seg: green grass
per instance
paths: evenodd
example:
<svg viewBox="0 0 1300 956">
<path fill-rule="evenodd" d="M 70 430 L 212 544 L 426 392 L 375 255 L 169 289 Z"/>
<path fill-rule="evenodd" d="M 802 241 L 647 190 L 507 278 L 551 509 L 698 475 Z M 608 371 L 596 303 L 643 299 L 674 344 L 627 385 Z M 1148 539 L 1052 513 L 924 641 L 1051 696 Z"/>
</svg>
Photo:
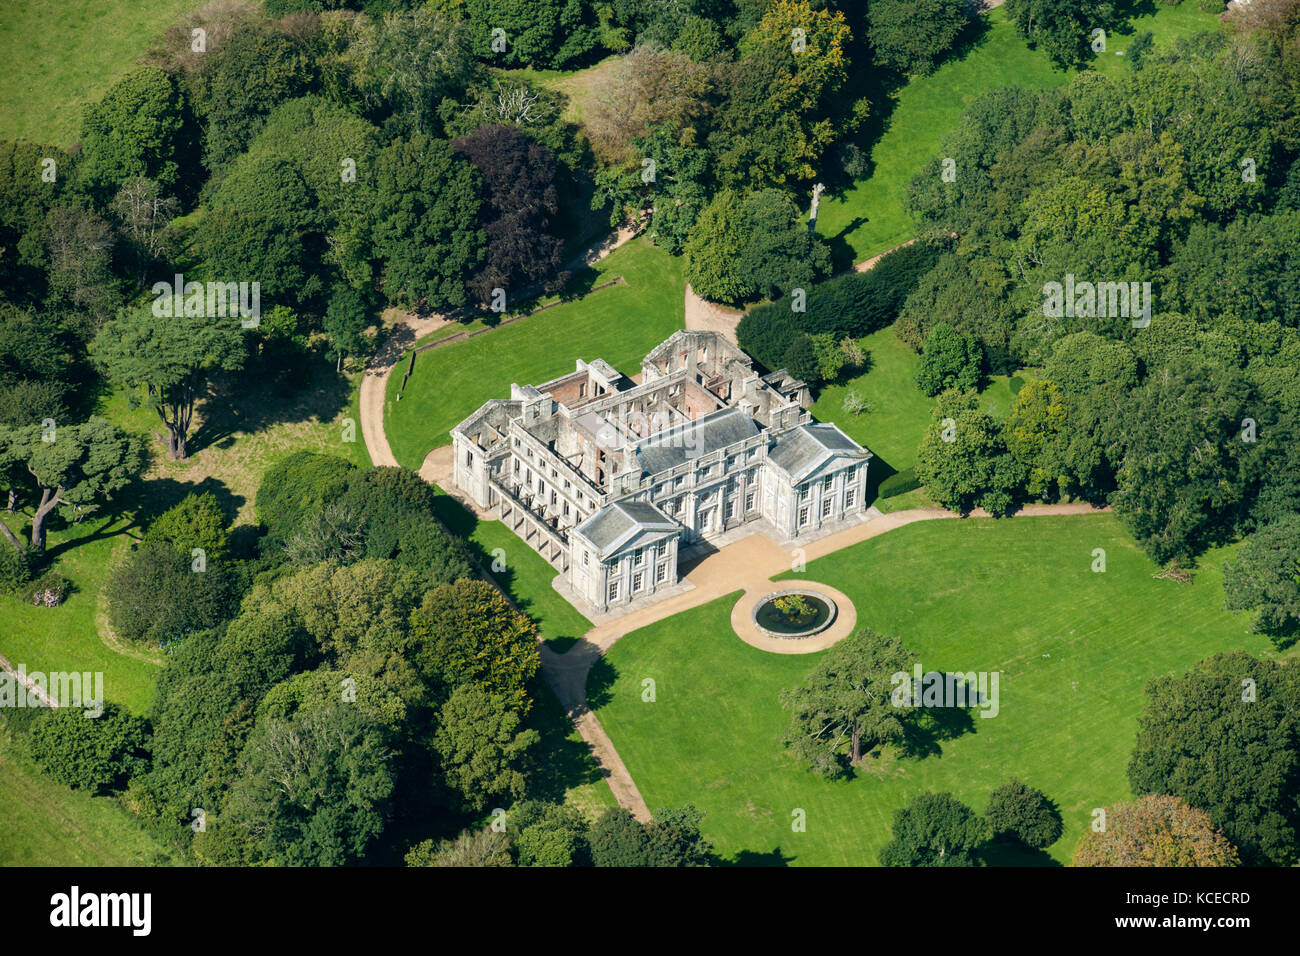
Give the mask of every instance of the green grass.
<svg viewBox="0 0 1300 956">
<path fill-rule="evenodd" d="M 105 697 L 137 714 L 146 714 L 152 704 L 153 687 L 159 668 L 138 651 L 129 648 L 115 649 L 102 640 L 98 623 L 98 595 L 118 547 L 125 541 L 133 523 L 129 517 L 91 517 L 77 524 L 53 528 L 48 537 L 48 552 L 57 558 L 55 569 L 74 584 L 72 591 L 63 604 L 55 608 L 37 607 L 15 596 L 0 595 L 0 617 L 6 624 L 0 632 L 0 653 L 14 665 L 25 665 L 28 672 L 83 671 L 103 672 Z M 9 526 L 21 535 L 26 523 L 10 517 Z"/>
<path fill-rule="evenodd" d="M 450 443 L 449 430 L 489 399 L 509 397 L 510 383 L 537 384 L 573 371 L 576 359 L 603 358 L 624 374 L 638 373 L 642 357 L 684 324 L 682 263 L 640 237 L 617 250 L 590 269 L 592 286 L 621 275 L 627 283 L 603 289 L 484 335 L 419 354 L 401 402 L 395 400 L 402 376 L 390 376 L 386 405 L 386 433 L 396 459 L 403 465 L 418 469 L 431 449 Z"/>
<path fill-rule="evenodd" d="M 0 62 L 5 63 L 6 81 L 0 85 L 0 138 L 21 139 L 68 148 L 78 139 L 83 107 L 98 100 L 117 79 L 129 72 L 154 39 L 185 12 L 200 5 L 196 0 L 84 0 L 75 4 L 60 0 L 8 0 L 0 6 Z"/>
<path fill-rule="evenodd" d="M 1196 0 L 1183 0 L 1176 6 L 1157 5 L 1153 12 L 1132 19 L 1123 33 L 1112 33 L 1107 40 L 1107 50 L 1096 55 L 1093 68 L 1102 73 L 1112 76 L 1129 72 L 1125 56 L 1117 55 L 1119 51 L 1126 51 L 1138 32 L 1149 32 L 1153 34 L 1154 48 L 1158 50 L 1170 45 L 1178 38 L 1219 29 L 1218 15 L 1201 11 Z"/>
<path fill-rule="evenodd" d="M 170 854 L 146 834 L 114 798 L 74 791 L 46 777 L 19 748 L 0 719 L 0 817 L 5 829 L 5 838 L 0 840 L 0 866 L 155 866 L 169 863 Z"/>
<path fill-rule="evenodd" d="M 870 151 L 873 168 L 869 177 L 859 181 L 843 195 L 823 197 L 816 229 L 821 236 L 846 240 L 855 262 L 863 261 L 914 237 L 915 225 L 904 209 L 907 185 L 912 176 L 937 154 L 944 136 L 956 126 L 966 106 L 982 92 L 1010 84 L 1045 89 L 1066 82 L 1067 74 L 1054 68 L 1044 53 L 1030 50 L 1000 7 L 987 14 L 989 30 L 964 57 L 944 62 L 933 74 L 914 78 L 897 93 L 892 104 L 873 103 L 874 113 L 892 110 L 884 120 L 886 127 Z"/>
<path fill-rule="evenodd" d="M 1042 50 L 1030 50 L 1001 7 L 985 14 L 989 29 L 962 58 L 946 61 L 932 75 L 915 77 L 895 95 L 892 104 L 872 104 L 876 114 L 890 109 L 883 134 L 872 144 L 872 173 L 841 195 L 823 197 L 817 228 L 822 237 L 844 239 L 856 263 L 886 251 L 915 236 L 915 226 L 904 207 L 909 179 L 937 155 L 944 137 L 957 125 L 962 111 L 974 98 L 988 90 L 1011 84 L 1039 90 L 1064 84 L 1070 75 L 1054 67 Z M 1168 46 L 1175 38 L 1218 28 L 1216 16 L 1198 11 L 1195 0 L 1184 0 L 1178 7 L 1157 6 L 1155 12 L 1132 20 L 1133 30 L 1153 32 L 1156 50 Z M 1115 50 L 1126 49 L 1134 33 L 1110 36 L 1106 53 L 1097 55 L 1096 69 L 1108 74 L 1129 70 Z"/>
<path fill-rule="evenodd" d="M 915 374 L 919 357 L 898 339 L 891 326 L 865 337 L 861 343 L 870 356 L 868 371 L 841 384 L 828 386 L 820 391 L 810 411 L 817 420 L 835 423 L 847 434 L 897 471 L 913 466 L 917 449 L 931 420 L 930 414 L 935 402 L 915 385 Z M 1015 399 L 1008 376 L 991 376 L 980 394 L 980 405 L 997 419 L 1006 418 Z M 856 416 L 844 410 L 842 401 L 850 390 L 857 391 L 870 405 L 870 409 Z"/>
<path fill-rule="evenodd" d="M 898 636 L 928 670 L 1001 671 L 999 716 L 990 720 L 972 716 L 954 737 L 933 726 L 916 740 L 921 757 L 869 757 L 855 780 L 825 782 L 795 764 L 779 743 L 789 717 L 778 704 L 779 691 L 798 683 L 817 657 L 772 655 L 742 644 L 728 625 L 734 596 L 667 619 L 621 639 L 588 683 L 593 705 L 651 808 L 692 802 L 705 811 L 704 831 L 727 859 L 805 865 L 872 865 L 887 840 L 894 810 L 924 790 L 949 791 L 981 812 L 992 789 L 1014 774 L 1059 803 L 1066 833 L 1046 854 L 1017 856 L 1014 863 L 1068 862 L 1094 808 L 1131 796 L 1125 773 L 1147 680 L 1159 674 L 1182 672 L 1200 658 L 1227 648 L 1267 654 L 1268 641 L 1248 632 L 1247 618 L 1222 611 L 1222 550 L 1206 555 L 1192 585 L 1153 579 L 1155 568 L 1110 516 L 928 521 L 910 525 L 814 562 L 800 576 L 841 589 L 856 603 L 859 625 Z M 1108 571 L 1091 573 L 1092 550 L 1106 549 Z M 791 813 L 799 808 L 807 813 L 807 832 L 791 832 Z M 656 680 L 657 703 L 643 703 L 641 681 Z"/>
</svg>

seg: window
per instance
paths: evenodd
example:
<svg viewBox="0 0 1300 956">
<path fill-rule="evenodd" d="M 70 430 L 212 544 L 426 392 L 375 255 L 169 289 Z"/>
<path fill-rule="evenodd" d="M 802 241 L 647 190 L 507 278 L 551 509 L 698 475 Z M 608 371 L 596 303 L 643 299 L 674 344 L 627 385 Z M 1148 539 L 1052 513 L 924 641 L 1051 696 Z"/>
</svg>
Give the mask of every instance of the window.
<svg viewBox="0 0 1300 956">
<path fill-rule="evenodd" d="M 639 549 L 633 552 L 632 559 L 632 563 L 634 567 L 641 567 L 644 563 L 644 549 Z"/>
<path fill-rule="evenodd" d="M 753 511 L 755 507 L 755 494 L 751 491 L 745 495 L 745 511 L 748 512 Z"/>
<path fill-rule="evenodd" d="M 680 488 L 684 485 L 685 476 L 683 475 L 679 475 L 674 478 L 674 488 Z"/>
<path fill-rule="evenodd" d="M 799 500 L 804 501 L 808 500 L 810 493 L 810 486 L 805 484 L 799 487 Z"/>
<path fill-rule="evenodd" d="M 632 581 L 632 592 L 638 592 L 642 590 L 644 585 L 644 572 L 637 571 L 633 574 Z"/>
<path fill-rule="evenodd" d="M 617 601 L 619 596 L 619 581 L 613 581 L 609 583 L 608 592 L 608 599 L 610 602 Z"/>
<path fill-rule="evenodd" d="M 516 458 L 512 460 L 513 474 L 517 476 L 520 472 L 520 461 Z"/>
<path fill-rule="evenodd" d="M 734 516 L 734 501 L 728 500 L 725 505 L 723 522 L 732 520 Z"/>
<path fill-rule="evenodd" d="M 833 499 L 828 496 L 822 501 L 821 516 L 824 518 L 828 517 L 831 513 L 833 508 Z"/>
<path fill-rule="evenodd" d="M 845 496 L 845 506 L 846 510 L 854 507 L 856 499 L 856 486 L 851 485 L 846 489 Z"/>
<path fill-rule="evenodd" d="M 471 467 L 473 464 L 473 453 L 467 450 L 466 455 L 466 462 L 465 460 L 466 467 Z"/>
<path fill-rule="evenodd" d="M 583 550 L 583 566 L 588 568 L 590 561 L 589 563 L 590 554 L 587 550 Z"/>
<path fill-rule="evenodd" d="M 664 540 L 660 540 L 655 546 L 655 551 L 656 557 L 663 557 L 667 551 L 667 542 Z"/>
<path fill-rule="evenodd" d="M 655 580 L 657 584 L 665 582 L 667 577 L 668 564 L 665 562 L 658 565 L 656 569 L 656 575 Z"/>
<path fill-rule="evenodd" d="M 806 506 L 800 508 L 798 514 L 798 526 L 802 527 L 808 524 L 809 518 L 809 510 Z"/>
</svg>

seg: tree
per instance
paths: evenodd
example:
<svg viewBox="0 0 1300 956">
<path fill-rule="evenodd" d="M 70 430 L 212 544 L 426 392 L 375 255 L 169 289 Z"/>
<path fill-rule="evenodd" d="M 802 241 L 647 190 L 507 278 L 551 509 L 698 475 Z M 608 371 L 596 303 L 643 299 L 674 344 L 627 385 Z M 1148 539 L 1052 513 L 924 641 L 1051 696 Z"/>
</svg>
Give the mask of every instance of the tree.
<svg viewBox="0 0 1300 956">
<path fill-rule="evenodd" d="M 980 506 L 995 515 L 1005 514 L 1014 505 L 1023 490 L 1024 470 L 1008 450 L 1002 428 L 993 417 L 979 408 L 976 397 L 949 391 L 941 394 L 932 415 L 933 419 L 917 452 L 916 476 L 925 486 L 930 497 L 945 507 L 965 514 Z"/>
<path fill-rule="evenodd" d="M 588 862 L 588 820 L 577 808 L 553 803 L 531 800 L 515 805 L 508 817 L 510 827 L 517 835 L 514 841 L 515 857 L 519 866 L 567 867 Z"/>
<path fill-rule="evenodd" d="M 418 133 L 408 140 L 398 140 L 381 151 L 376 160 L 372 234 L 375 257 L 382 261 L 384 295 L 391 301 L 408 307 L 434 309 L 467 304 L 466 281 L 483 259 L 484 232 L 478 227 L 480 178 L 471 165 L 455 156 L 450 145 Z"/>
<path fill-rule="evenodd" d="M 1053 382 L 1045 380 L 1032 380 L 1021 386 L 1005 424 L 1008 450 L 1021 466 L 1026 476 L 1026 493 L 1032 496 L 1060 495 L 1070 488 L 1071 482 L 1064 454 L 1067 412 L 1065 399 Z"/>
<path fill-rule="evenodd" d="M 384 828 L 394 786 L 395 762 L 381 730 L 348 704 L 337 703 L 288 721 L 270 719 L 259 725 L 240 759 L 240 774 L 216 823 L 196 852 L 219 860 L 248 863 L 267 861 L 286 866 L 338 866 L 358 862 Z"/>
<path fill-rule="evenodd" d="M 336 370 L 341 371 L 346 356 L 361 354 L 368 345 L 363 333 L 368 321 L 368 312 L 364 298 L 358 291 L 348 286 L 337 286 L 331 296 L 323 322 L 323 329 L 329 341 L 330 349 L 328 354 L 336 359 Z"/>
<path fill-rule="evenodd" d="M 106 419 L 93 417 L 81 424 L 56 426 L 52 431 L 38 426 L 0 427 L 0 473 L 18 474 L 36 499 L 31 526 L 31 549 L 38 554 L 43 554 L 46 546 L 46 527 L 49 516 L 58 508 L 69 518 L 80 518 L 97 509 L 117 491 L 125 487 L 140 475 L 144 462 L 143 450 L 136 439 L 120 431 Z M 0 530 L 16 549 L 23 551 L 23 545 L 3 521 Z"/>
<path fill-rule="evenodd" d="M 720 301 L 740 302 L 750 298 L 789 295 L 794 287 L 809 289 L 830 271 L 829 247 L 808 233 L 792 201 L 777 189 L 765 189 L 741 199 L 729 191 L 721 191 L 701 213 L 685 245 L 687 279 L 699 295 Z"/>
<path fill-rule="evenodd" d="M 1091 58 L 1090 45 L 1092 29 L 1109 28 L 1114 20 L 1115 12 L 1111 2 L 1095 0 L 1007 0 L 1007 13 L 1022 34 L 1028 38 L 1032 46 L 1041 46 L 1052 60 L 1061 68 L 1083 68 Z"/>
<path fill-rule="evenodd" d="M 454 150 L 473 164 L 481 176 L 484 192 L 480 213 L 482 229 L 487 243 L 483 265 L 471 284 L 477 297 L 486 302 L 498 287 L 520 298 L 527 288 L 554 278 L 562 265 L 562 242 L 552 225 L 558 211 L 555 161 L 549 149 L 531 140 L 515 126 L 488 124 L 453 142 Z"/>
<path fill-rule="evenodd" d="M 440 11 L 425 7 L 407 11 L 389 11 L 360 20 L 345 55 L 350 66 L 353 80 L 371 111 L 392 115 L 406 134 L 437 132 L 437 110 L 445 99 L 460 100 L 475 74 L 470 23 Z"/>
<path fill-rule="evenodd" d="M 1239 439 L 1241 423 L 1251 413 L 1251 390 L 1238 374 L 1199 359 L 1176 359 L 1165 367 L 1154 370 L 1130 398 L 1124 418 L 1123 455 L 1117 474 L 1117 489 L 1112 499 L 1115 511 L 1146 552 L 1158 562 L 1191 557 L 1213 542 L 1226 540 L 1235 530 L 1244 495 L 1246 474 L 1253 446 Z"/>
<path fill-rule="evenodd" d="M 233 315 L 210 317 L 202 315 L 163 316 L 150 306 L 123 312 L 105 325 L 90 347 L 91 355 L 115 384 L 129 388 L 145 387 L 151 404 L 168 433 L 156 436 L 166 444 L 171 460 L 184 460 L 187 456 L 187 441 L 196 403 L 204 391 L 210 371 L 234 371 L 242 367 L 247 352 L 239 319 Z"/>
<path fill-rule="evenodd" d="M 435 845 L 433 840 L 426 840 L 413 847 L 403 859 L 408 867 L 505 867 L 511 865 L 509 837 L 505 832 L 486 827 L 480 830 L 466 830 L 453 839 L 443 840 Z"/>
<path fill-rule="evenodd" d="M 579 60 L 596 48 L 599 42 L 590 6 L 580 0 L 465 0 L 464 9 L 470 26 L 474 52 L 481 59 L 498 66 L 531 67 L 551 69 L 563 68 Z M 494 30 L 504 31 L 505 50 L 493 49 Z"/>
<path fill-rule="evenodd" d="M 525 714 L 532 704 L 526 688 L 540 666 L 535 623 L 515 610 L 496 589 L 482 580 L 466 579 L 430 590 L 411 618 L 411 635 L 415 643 L 413 659 L 420 672 L 445 687 L 448 693 L 463 684 L 475 684 L 505 699 L 512 710 Z"/>
<path fill-rule="evenodd" d="M 270 112 L 279 104 L 308 92 L 316 82 L 313 60 L 297 41 L 268 27 L 264 21 L 250 20 L 231 25 L 224 40 L 202 56 L 192 82 L 196 111 L 204 122 L 204 165 L 211 171 L 221 171 L 249 146 Z"/>
<path fill-rule="evenodd" d="M 1119 803 L 1105 809 L 1105 828 L 1085 833 L 1076 850 L 1072 865 L 1090 867 L 1114 866 L 1177 867 L 1226 867 L 1239 865 L 1238 852 L 1214 824 L 1209 814 L 1193 807 L 1174 796 L 1151 794 L 1130 802 Z"/>
<path fill-rule="evenodd" d="M 58 175 L 69 160 L 63 150 L 25 141 L 0 140 L 0 286 L 15 301 L 36 301 L 22 298 L 44 290 L 43 263 L 45 255 L 41 234 L 46 215 L 64 193 L 65 176 Z M 50 169 L 49 161 L 54 161 L 54 181 L 41 174 Z"/>
<path fill-rule="evenodd" d="M 777 0 L 766 8 L 759 23 L 740 41 L 740 59 L 725 69 L 728 98 L 709 143 L 716 153 L 724 184 L 734 188 L 759 188 L 813 180 L 824 153 L 835 139 L 852 133 L 866 115 L 866 102 L 849 102 L 842 94 L 848 75 L 847 48 L 852 38 L 844 14 L 837 10 L 815 9 L 805 0 Z"/>
<path fill-rule="evenodd" d="M 701 834 L 700 829 L 704 814 L 692 805 L 688 804 L 676 809 L 660 808 L 656 813 L 652 822 L 646 826 L 647 840 L 647 852 L 652 865 L 662 867 L 695 867 L 711 865 L 714 853 L 712 844 Z"/>
<path fill-rule="evenodd" d="M 120 233 L 135 262 L 136 289 L 143 289 L 150 268 L 167 251 L 166 231 L 171 221 L 179 211 L 179 201 L 174 197 L 165 196 L 159 183 L 143 177 L 135 177 L 123 183 L 114 197 L 111 206 Z"/>
<path fill-rule="evenodd" d="M 456 689 L 439 711 L 433 747 L 439 757 L 444 781 L 455 793 L 465 809 L 482 812 L 500 798 L 520 799 L 525 791 L 530 749 L 538 744 L 541 736 L 533 728 L 520 729 L 521 718 L 507 699 L 476 684 L 463 684 Z"/>
<path fill-rule="evenodd" d="M 103 712 L 95 717 L 87 717 L 86 702 L 82 706 L 64 706 L 43 711 L 30 730 L 27 745 L 32 758 L 48 775 L 74 789 L 86 790 L 93 794 L 125 786 L 126 780 L 148 769 L 147 724 L 143 719 L 132 716 L 113 703 L 103 703 Z"/>
<path fill-rule="evenodd" d="M 869 37 L 875 52 L 875 63 L 901 72 L 926 74 L 931 73 L 944 54 L 950 50 L 970 20 L 970 6 L 963 0 L 871 0 L 868 11 Z"/>
<path fill-rule="evenodd" d="M 71 389 L 69 361 L 58 329 L 31 312 L 0 300 L 0 425 L 27 425 L 47 419 L 62 420 L 66 418 L 65 399 Z"/>
<path fill-rule="evenodd" d="M 687 280 L 697 294 L 714 301 L 739 302 L 748 297 L 751 287 L 747 278 L 736 273 L 735 264 L 747 239 L 741 216 L 741 200 L 737 194 L 729 190 L 721 190 L 702 211 L 685 245 L 685 267 Z"/>
<path fill-rule="evenodd" d="M 1255 631 L 1279 636 L 1292 634 L 1300 625 L 1300 514 L 1293 514 L 1278 522 L 1266 526 L 1247 537 L 1238 551 L 1235 559 L 1224 566 L 1224 585 L 1228 610 L 1247 610 L 1256 612 L 1252 626 Z"/>
<path fill-rule="evenodd" d="M 152 521 L 145 532 L 144 540 L 150 542 L 162 542 L 170 545 L 182 554 L 187 560 L 191 558 L 192 549 L 202 549 L 207 561 L 220 562 L 229 555 L 229 519 L 212 492 L 197 493 L 191 492 L 177 504 Z"/>
<path fill-rule="evenodd" d="M 793 714 L 784 744 L 811 770 L 826 777 L 847 776 L 875 747 L 903 739 L 904 721 L 914 707 L 895 703 L 893 697 L 895 673 L 910 672 L 913 659 L 898 640 L 864 629 L 836 644 L 809 673 L 800 687 L 782 692 L 781 705 Z"/>
<path fill-rule="evenodd" d="M 309 515 L 323 508 L 327 502 L 336 501 L 347 491 L 350 477 L 356 466 L 342 458 L 300 450 L 291 454 L 270 466 L 264 474 L 255 499 L 255 508 L 258 519 L 267 528 L 269 541 L 276 547 L 283 547 Z"/>
<path fill-rule="evenodd" d="M 64 318 L 64 323 L 82 339 L 88 339 L 99 329 L 106 315 L 112 314 L 122 301 L 118 283 L 111 270 L 114 247 L 113 230 L 107 221 L 90 211 L 73 206 L 57 205 L 50 209 L 40 234 L 45 246 L 50 296 L 45 306 L 54 309 L 67 309 L 75 314 Z"/>
<path fill-rule="evenodd" d="M 926 338 L 915 377 L 918 387 L 926 394 L 932 396 L 951 388 L 964 392 L 976 390 L 982 377 L 983 354 L 974 336 L 963 335 L 945 323 L 936 324 Z"/>
<path fill-rule="evenodd" d="M 82 122 L 81 153 L 78 175 L 89 191 L 102 201 L 106 201 L 132 179 L 143 178 L 155 181 L 167 193 L 173 193 L 181 183 L 182 170 L 192 159 L 192 128 L 181 91 L 173 77 L 155 67 L 143 67 L 128 74 L 111 87 L 101 100 L 86 109 Z"/>
<path fill-rule="evenodd" d="M 1207 812 L 1214 823 L 1238 849 L 1245 864 L 1290 866 L 1297 858 L 1297 825 L 1300 821 L 1300 765 L 1297 747 L 1300 734 L 1300 670 L 1295 661 L 1258 660 L 1241 651 L 1202 659 L 1186 674 L 1156 678 L 1146 685 L 1146 706 L 1139 719 L 1137 742 L 1127 772 L 1134 794 L 1169 794 Z"/>
<path fill-rule="evenodd" d="M 978 866 L 983 865 L 974 852 L 988 837 L 987 825 L 974 811 L 948 793 L 923 792 L 907 805 L 896 810 L 892 829 L 893 839 L 880 852 L 879 859 L 882 866 Z"/>
<path fill-rule="evenodd" d="M 588 840 L 593 865 L 597 867 L 637 867 L 650 865 L 649 841 L 644 828 L 624 807 L 610 807 L 598 818 L 589 831 Z"/>
<path fill-rule="evenodd" d="M 1042 849 L 1056 842 L 1063 832 L 1063 821 L 1055 805 L 1040 791 L 1013 778 L 991 793 L 985 817 L 994 836 L 1009 836 L 1034 849 Z"/>
<path fill-rule="evenodd" d="M 110 571 L 103 588 L 108 618 L 115 634 L 123 640 L 150 643 L 154 648 L 182 640 L 197 631 L 216 626 L 234 615 L 238 611 L 239 591 L 233 571 L 219 565 L 199 571 L 188 550 L 181 551 L 167 541 L 152 540 L 133 550 Z"/>
</svg>

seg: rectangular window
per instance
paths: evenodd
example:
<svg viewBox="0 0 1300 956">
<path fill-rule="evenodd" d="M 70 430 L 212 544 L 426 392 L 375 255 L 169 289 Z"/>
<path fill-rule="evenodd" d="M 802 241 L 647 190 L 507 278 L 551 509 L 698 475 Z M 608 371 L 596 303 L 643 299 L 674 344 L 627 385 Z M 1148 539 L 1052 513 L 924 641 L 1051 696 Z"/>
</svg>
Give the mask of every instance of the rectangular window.
<svg viewBox="0 0 1300 956">
<path fill-rule="evenodd" d="M 583 554 L 583 566 L 588 567 L 590 562 L 589 561 L 590 553 L 584 549 Z"/>
<path fill-rule="evenodd" d="M 727 500 L 725 505 L 724 514 L 724 521 L 730 521 L 734 516 L 734 505 L 733 501 Z"/>
<path fill-rule="evenodd" d="M 831 497 L 827 497 L 822 501 L 821 515 L 823 518 L 827 517 L 832 513 L 833 505 L 833 500 Z"/>
<path fill-rule="evenodd" d="M 633 558 L 632 563 L 634 567 L 641 567 L 644 563 L 644 557 L 645 557 L 643 549 L 637 549 L 633 554 Z"/>
<path fill-rule="evenodd" d="M 799 487 L 799 500 L 804 501 L 808 500 L 810 493 L 810 486 L 806 484 Z"/>
<path fill-rule="evenodd" d="M 473 453 L 467 450 L 466 455 L 466 466 L 469 467 L 473 465 Z"/>
<path fill-rule="evenodd" d="M 808 507 L 803 507 L 799 509 L 798 516 L 798 526 L 802 527 L 808 524 L 809 520 L 809 511 Z"/>
<path fill-rule="evenodd" d="M 753 511 L 755 506 L 755 494 L 752 492 L 748 492 L 745 497 L 745 508 L 746 512 Z"/>
<path fill-rule="evenodd" d="M 618 600 L 619 594 L 619 581 L 614 581 L 609 584 L 608 593 L 608 600 L 612 602 Z"/>
<path fill-rule="evenodd" d="M 633 574 L 632 581 L 632 588 L 633 592 L 638 592 L 643 589 L 644 579 L 644 572 L 637 572 Z"/>
<path fill-rule="evenodd" d="M 658 565 L 656 569 L 656 583 L 661 583 L 666 582 L 668 566 L 666 562 Z"/>
<path fill-rule="evenodd" d="M 851 485 L 846 489 L 845 496 L 845 506 L 846 510 L 854 507 L 856 499 L 856 486 Z"/>
</svg>

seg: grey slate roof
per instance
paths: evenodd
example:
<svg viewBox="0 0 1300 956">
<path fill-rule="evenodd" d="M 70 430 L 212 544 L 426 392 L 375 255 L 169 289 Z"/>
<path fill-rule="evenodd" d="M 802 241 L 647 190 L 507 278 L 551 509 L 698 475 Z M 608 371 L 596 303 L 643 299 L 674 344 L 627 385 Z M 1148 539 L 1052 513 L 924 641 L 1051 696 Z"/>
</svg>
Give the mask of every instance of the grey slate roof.
<svg viewBox="0 0 1300 956">
<path fill-rule="evenodd" d="M 641 501 L 614 502 L 600 509 L 577 526 L 574 531 L 592 543 L 601 559 L 611 555 L 638 533 L 677 532 L 681 527 L 652 503 Z"/>
<path fill-rule="evenodd" d="M 665 430 L 644 440 L 637 445 L 636 456 L 643 472 L 651 476 L 758 434 L 758 426 L 751 417 L 739 408 L 725 408 Z"/>
<path fill-rule="evenodd" d="M 768 462 L 780 468 L 796 482 L 817 469 L 828 459 L 837 456 L 870 458 L 872 454 L 845 435 L 835 424 L 825 423 L 801 425 L 780 435 L 768 454 Z"/>
</svg>

